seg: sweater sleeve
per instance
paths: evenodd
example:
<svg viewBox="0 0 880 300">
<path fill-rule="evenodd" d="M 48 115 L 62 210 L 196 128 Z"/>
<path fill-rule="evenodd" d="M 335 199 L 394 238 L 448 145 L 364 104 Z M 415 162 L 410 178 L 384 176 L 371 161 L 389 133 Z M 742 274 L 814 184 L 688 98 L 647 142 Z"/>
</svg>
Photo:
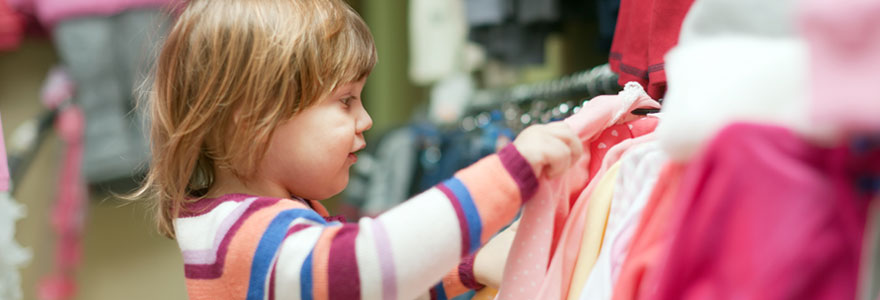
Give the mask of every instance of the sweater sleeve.
<svg viewBox="0 0 880 300">
<path fill-rule="evenodd" d="M 474 276 L 474 261 L 476 252 L 462 258 L 462 262 L 446 274 L 441 281 L 433 287 L 428 293 L 429 299 L 447 299 L 455 297 L 464 293 L 470 290 L 478 290 L 484 286 L 477 282 Z"/>
<path fill-rule="evenodd" d="M 412 299 L 430 290 L 433 298 L 442 299 L 464 292 L 472 282 L 472 272 L 462 277 L 460 271 L 444 277 L 450 270 L 455 270 L 462 259 L 472 254 L 495 233 L 514 218 L 524 199 L 528 199 L 537 189 L 537 181 L 530 166 L 511 144 L 497 154 L 489 156 L 460 171 L 453 177 L 375 218 L 363 218 L 356 224 L 292 222 L 285 229 L 286 233 L 273 255 L 255 255 L 253 265 L 258 265 L 257 260 L 266 260 L 262 265 L 272 266 L 264 269 L 252 269 L 250 274 L 266 274 L 264 281 L 251 281 L 248 293 L 254 292 L 257 300 L 267 295 L 269 299 Z"/>
</svg>

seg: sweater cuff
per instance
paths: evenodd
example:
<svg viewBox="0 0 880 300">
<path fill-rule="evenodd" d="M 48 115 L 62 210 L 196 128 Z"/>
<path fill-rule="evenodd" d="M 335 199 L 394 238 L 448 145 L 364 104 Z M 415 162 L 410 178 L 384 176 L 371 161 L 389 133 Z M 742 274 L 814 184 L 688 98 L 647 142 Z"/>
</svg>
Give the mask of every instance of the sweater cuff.
<svg viewBox="0 0 880 300">
<path fill-rule="evenodd" d="M 477 253 L 473 253 L 463 258 L 458 268 L 459 278 L 462 284 L 469 289 L 478 290 L 485 286 L 479 283 L 478 283 L 474 275 L 474 260 Z"/>
<path fill-rule="evenodd" d="M 528 162 L 515 147 L 512 143 L 503 148 L 498 154 L 502 163 L 505 168 L 513 178 L 519 188 L 521 197 L 523 202 L 524 203 L 532 197 L 537 190 L 538 185 L 538 181 L 531 166 Z"/>
</svg>

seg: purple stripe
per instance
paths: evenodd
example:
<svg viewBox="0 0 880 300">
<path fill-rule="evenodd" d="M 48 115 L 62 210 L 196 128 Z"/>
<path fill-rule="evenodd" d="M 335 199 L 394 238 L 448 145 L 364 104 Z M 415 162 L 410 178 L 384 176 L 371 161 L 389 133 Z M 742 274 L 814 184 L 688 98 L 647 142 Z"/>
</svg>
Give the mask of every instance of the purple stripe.
<svg viewBox="0 0 880 300">
<path fill-rule="evenodd" d="M 618 60 L 622 59 L 622 53 L 618 52 L 612 52 L 609 54 L 609 58 L 611 59 L 615 59 Z"/>
<path fill-rule="evenodd" d="M 210 249 L 192 250 L 182 251 L 184 264 L 212 264 L 216 261 L 218 249 L 221 242 L 232 226 L 242 215 L 257 198 L 251 198 L 248 199 L 242 204 L 237 207 L 221 222 L 215 235 L 215 238 Z"/>
<path fill-rule="evenodd" d="M 356 240 L 358 233 L 358 225 L 354 224 L 345 224 L 337 233 L 334 237 L 330 247 L 328 267 L 329 300 L 341 299 L 343 300 L 352 299 L 360 299 L 361 295 L 358 265 L 356 254 Z"/>
<path fill-rule="evenodd" d="M 292 235 L 298 232 L 316 225 L 304 223 L 300 223 L 291 227 L 288 231 L 285 237 L 285 239 L 291 235 Z"/>
<path fill-rule="evenodd" d="M 341 223 L 346 223 L 347 221 L 344 215 L 338 215 L 336 216 L 332 216 L 322 217 L 328 222 L 330 222 L 337 221 Z"/>
<path fill-rule="evenodd" d="M 666 63 L 660 63 L 656 64 L 648 66 L 647 71 L 649 73 L 653 73 L 655 72 L 664 70 L 665 64 Z"/>
<path fill-rule="evenodd" d="M 464 257 L 458 268 L 459 278 L 462 284 L 466 287 L 470 289 L 476 290 L 480 289 L 485 286 L 479 283 L 478 283 L 475 277 L 474 272 L 474 261 L 476 253 Z"/>
<path fill-rule="evenodd" d="M 461 251 L 460 256 L 466 256 L 470 247 L 470 233 L 466 217 L 463 209 L 460 202 L 451 190 L 443 184 L 440 184 L 435 187 L 446 195 L 454 209 L 459 223 L 461 235 Z"/>
<path fill-rule="evenodd" d="M 519 188 L 523 203 L 529 200 L 537 190 L 538 186 L 538 181 L 530 164 L 515 147 L 512 143 L 503 148 L 498 154 L 501 161 L 506 170 L 509 172 Z"/>
<path fill-rule="evenodd" d="M 646 81 L 649 77 L 648 76 L 648 72 L 639 68 L 635 67 L 625 64 L 621 61 L 618 68 L 619 68 L 621 72 L 629 74 L 634 76 L 640 79 L 645 79 Z"/>
<path fill-rule="evenodd" d="M 390 300 L 397 300 L 396 279 L 396 272 L 393 257 L 393 252 L 390 244 L 390 240 L 387 232 L 381 221 L 377 219 L 372 223 L 373 233 L 381 271 L 382 273 L 382 277 L 383 299 Z"/>
<path fill-rule="evenodd" d="M 623 72 L 645 79 L 647 79 L 649 73 L 653 73 L 664 70 L 665 66 L 665 63 L 659 63 L 650 65 L 645 69 L 625 64 L 622 62 L 623 58 L 623 54 L 618 52 L 612 52 L 609 56 L 609 60 L 617 60 L 619 63 L 619 69 Z"/>
<path fill-rule="evenodd" d="M 192 203 L 186 203 L 183 210 L 179 213 L 178 218 L 194 217 L 206 214 L 221 204 L 229 201 L 240 202 L 256 196 L 244 194 L 228 194 L 215 198 L 204 198 Z"/>
<path fill-rule="evenodd" d="M 229 231 L 224 237 L 218 248 L 216 261 L 212 264 L 185 264 L 185 277 L 191 279 L 212 279 L 219 278 L 222 274 L 226 256 L 231 240 L 235 234 L 240 228 L 249 216 L 263 208 L 276 204 L 281 199 L 260 199 L 252 204 L 232 226 Z"/>
</svg>

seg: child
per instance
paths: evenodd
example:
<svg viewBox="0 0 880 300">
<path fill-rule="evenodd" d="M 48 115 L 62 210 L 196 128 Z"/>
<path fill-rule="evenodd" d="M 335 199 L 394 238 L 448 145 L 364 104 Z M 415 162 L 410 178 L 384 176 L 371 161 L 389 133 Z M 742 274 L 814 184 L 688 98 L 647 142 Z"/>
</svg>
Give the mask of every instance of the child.
<svg viewBox="0 0 880 300">
<path fill-rule="evenodd" d="M 342 191 L 347 183 L 349 169 L 357 159 L 356 152 L 365 146 L 363 134 L 373 124 L 360 99 L 361 90 L 377 58 L 372 36 L 361 18 L 341 0 L 197 0 L 189 2 L 166 39 L 158 60 L 151 110 L 152 169 L 139 195 L 156 197 L 159 231 L 178 241 L 183 257 L 189 299 L 411 299 L 428 294 L 435 298 L 450 297 L 480 285 L 476 279 L 489 276 L 473 269 L 473 253 L 497 231 L 512 220 L 521 205 L 536 189 L 538 177 L 553 177 L 565 171 L 581 154 L 580 143 L 568 126 L 558 123 L 527 128 L 513 144 L 461 171 L 448 180 L 376 218 L 365 218 L 356 223 L 332 222 L 323 206 L 313 199 L 325 199 Z"/>
</svg>

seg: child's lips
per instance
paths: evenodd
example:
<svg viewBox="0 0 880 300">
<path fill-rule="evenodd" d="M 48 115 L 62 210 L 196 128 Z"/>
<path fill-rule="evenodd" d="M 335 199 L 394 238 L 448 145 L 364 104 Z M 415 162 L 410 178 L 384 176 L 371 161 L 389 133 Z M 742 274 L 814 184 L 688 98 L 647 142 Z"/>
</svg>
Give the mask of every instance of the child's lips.
<svg viewBox="0 0 880 300">
<path fill-rule="evenodd" d="M 357 155 L 354 153 L 349 153 L 348 158 L 354 162 L 358 161 L 357 160 Z"/>
</svg>

